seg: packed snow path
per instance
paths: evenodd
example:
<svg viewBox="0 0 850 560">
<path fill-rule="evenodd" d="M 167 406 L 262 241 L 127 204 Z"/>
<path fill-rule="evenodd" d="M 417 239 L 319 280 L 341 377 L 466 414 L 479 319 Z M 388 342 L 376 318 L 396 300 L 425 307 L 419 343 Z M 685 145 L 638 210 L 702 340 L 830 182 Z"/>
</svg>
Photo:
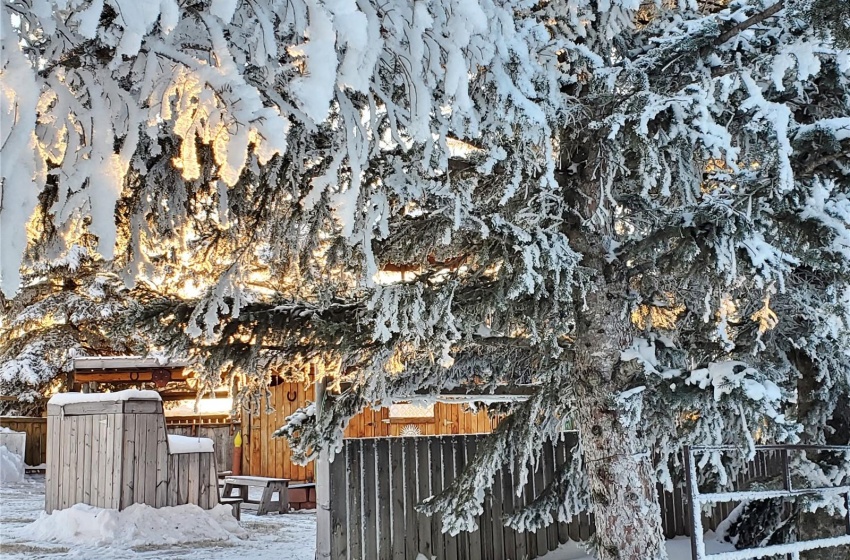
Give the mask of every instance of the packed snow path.
<svg viewBox="0 0 850 560">
<path fill-rule="evenodd" d="M 54 559 L 67 558 L 97 558 L 101 560 L 135 558 L 199 559 L 208 560 L 240 559 L 265 560 L 313 560 L 315 553 L 315 514 L 305 513 L 257 517 L 249 513 L 244 514 L 240 524 L 247 534 L 247 539 L 232 538 L 220 541 L 199 541 L 168 545 L 147 545 L 139 546 L 118 542 L 100 546 L 88 543 L 76 545 L 52 542 L 36 538 L 31 524 L 44 512 L 44 475 L 26 476 L 23 482 L 0 485 L 0 557 L 4 560 L 28 560 L 36 558 Z"/>
</svg>

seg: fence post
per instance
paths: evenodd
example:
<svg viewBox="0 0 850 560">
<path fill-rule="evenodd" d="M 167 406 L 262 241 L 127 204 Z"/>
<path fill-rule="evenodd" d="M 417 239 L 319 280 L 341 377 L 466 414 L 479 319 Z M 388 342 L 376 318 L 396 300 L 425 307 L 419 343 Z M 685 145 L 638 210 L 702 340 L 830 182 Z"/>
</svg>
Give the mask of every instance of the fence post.
<svg viewBox="0 0 850 560">
<path fill-rule="evenodd" d="M 702 536 L 701 509 L 697 499 L 698 490 L 696 476 L 696 471 L 694 467 L 692 454 L 690 446 L 683 446 L 684 460 L 688 498 L 688 509 L 690 516 L 690 533 L 692 560 L 702 560 L 702 555 L 698 549 L 697 538 L 701 540 Z M 700 531 L 700 536 L 697 535 L 697 531 Z"/>
<path fill-rule="evenodd" d="M 317 524 L 316 535 L 316 560 L 330 560 L 332 545 L 330 505 L 330 467 L 327 450 L 321 450 L 316 461 L 316 520 Z M 316 418 L 317 424 L 321 422 L 322 411 L 326 394 L 326 383 L 324 377 L 316 382 L 315 396 Z"/>
</svg>

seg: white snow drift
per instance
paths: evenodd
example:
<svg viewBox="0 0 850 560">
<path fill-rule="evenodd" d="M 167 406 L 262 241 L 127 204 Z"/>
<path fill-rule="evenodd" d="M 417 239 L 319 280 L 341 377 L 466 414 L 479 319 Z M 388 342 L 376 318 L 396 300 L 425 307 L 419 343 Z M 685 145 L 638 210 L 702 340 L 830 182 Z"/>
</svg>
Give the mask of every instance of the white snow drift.
<svg viewBox="0 0 850 560">
<path fill-rule="evenodd" d="M 192 504 L 173 507 L 153 508 L 144 504 L 135 504 L 122 511 L 98 508 L 84 504 L 76 504 L 70 508 L 55 511 L 51 514 L 44 513 L 29 526 L 27 532 L 34 540 L 61 543 L 78 547 L 107 546 L 126 548 L 149 545 L 170 545 L 206 541 L 223 541 L 247 537 L 247 533 L 232 516 L 230 506 L 220 505 L 208 511 Z"/>
</svg>

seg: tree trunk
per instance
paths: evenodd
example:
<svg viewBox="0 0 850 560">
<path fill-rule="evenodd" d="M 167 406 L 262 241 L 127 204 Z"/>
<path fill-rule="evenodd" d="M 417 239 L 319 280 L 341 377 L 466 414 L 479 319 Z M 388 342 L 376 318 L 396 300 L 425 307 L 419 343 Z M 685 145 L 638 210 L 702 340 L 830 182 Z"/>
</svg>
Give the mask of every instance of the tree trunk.
<svg viewBox="0 0 850 560">
<path fill-rule="evenodd" d="M 663 560 L 667 559 L 651 451 L 644 440 L 641 428 L 640 407 L 642 396 L 639 389 L 626 399 L 618 396 L 637 385 L 635 376 L 641 372 L 633 362 L 620 362 L 621 351 L 631 345 L 633 335 L 628 313 L 624 306 L 626 290 L 625 282 L 597 282 L 596 289 L 586 295 L 586 305 L 579 317 L 575 342 L 575 361 L 573 370 L 578 424 L 595 519 L 597 552 L 599 560 Z"/>
</svg>

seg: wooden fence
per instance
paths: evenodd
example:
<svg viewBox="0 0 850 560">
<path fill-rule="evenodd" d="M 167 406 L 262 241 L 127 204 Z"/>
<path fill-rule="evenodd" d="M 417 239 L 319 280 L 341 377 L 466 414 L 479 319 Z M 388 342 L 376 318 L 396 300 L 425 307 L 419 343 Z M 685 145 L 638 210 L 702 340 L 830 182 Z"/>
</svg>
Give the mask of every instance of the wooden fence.
<svg viewBox="0 0 850 560">
<path fill-rule="evenodd" d="M 215 451 L 216 465 L 219 471 L 225 471 L 232 470 L 233 446 L 233 438 L 239 427 L 239 422 L 229 423 L 204 423 L 194 419 L 179 418 L 166 418 L 166 430 L 170 434 L 210 438 L 215 442 Z M 46 464 L 47 460 L 48 439 L 47 418 L 43 417 L 0 417 L 0 426 L 9 428 L 14 431 L 27 433 L 26 449 L 24 460 L 27 465 L 34 466 Z"/>
<path fill-rule="evenodd" d="M 166 428 L 168 434 L 208 438 L 213 440 L 215 452 L 215 461 L 218 471 L 232 471 L 234 438 L 236 432 L 240 427 L 239 422 L 229 423 L 197 423 L 173 422 L 171 418 L 166 418 Z"/>
<path fill-rule="evenodd" d="M 24 460 L 25 464 L 32 466 L 38 466 L 46 463 L 46 457 L 48 445 L 47 440 L 48 436 L 47 431 L 47 419 L 43 417 L 0 417 L 0 426 L 8 428 L 14 431 L 26 433 L 26 446 Z"/>
<path fill-rule="evenodd" d="M 528 504 L 553 480 L 556 471 L 568 462 L 577 439 L 576 432 L 567 432 L 559 442 L 544 447 L 543 457 L 525 485 L 520 496 L 516 495 L 515 476 L 511 469 L 502 469 L 496 476 L 492 490 L 485 497 L 483 514 L 478 518 L 478 530 L 453 537 L 443 533 L 439 516 L 430 517 L 415 511 L 415 505 L 446 488 L 474 455 L 483 435 L 347 439 L 332 463 L 321 461 L 317 466 L 319 477 L 317 558 L 336 560 L 381 560 L 412 559 L 421 554 L 426 558 L 469 560 L 534 559 L 570 541 L 585 541 L 593 532 L 593 517 L 584 513 L 577 515 L 568 523 L 556 523 L 535 532 L 517 532 L 503 525 L 502 517 Z M 689 534 L 688 507 L 684 491 L 678 488 L 670 494 L 659 487 L 663 529 L 667 538 Z M 704 527 L 714 530 L 734 507 L 733 503 L 719 505 L 704 515 Z M 771 470 L 769 458 L 760 457 L 739 480 L 768 475 Z"/>
</svg>

